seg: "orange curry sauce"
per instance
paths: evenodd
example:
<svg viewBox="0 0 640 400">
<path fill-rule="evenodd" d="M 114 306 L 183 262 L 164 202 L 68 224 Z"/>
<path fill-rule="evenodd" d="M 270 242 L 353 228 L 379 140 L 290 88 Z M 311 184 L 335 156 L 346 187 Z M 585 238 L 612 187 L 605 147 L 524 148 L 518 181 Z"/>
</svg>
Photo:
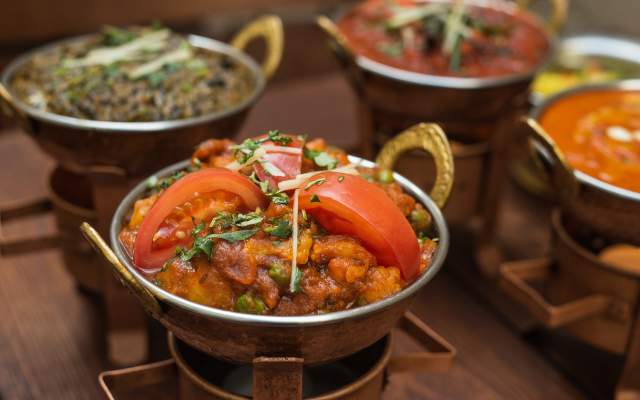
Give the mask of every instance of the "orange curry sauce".
<svg viewBox="0 0 640 400">
<path fill-rule="evenodd" d="M 539 122 L 562 150 L 571 166 L 591 176 L 616 186 L 640 193 L 640 91 L 606 90 L 591 90 L 570 95 L 556 101 L 544 111 Z"/>
<path fill-rule="evenodd" d="M 364 0 L 339 19 L 338 26 L 356 53 L 372 60 L 394 67 L 413 72 L 444 76 L 477 77 L 494 77 L 528 72 L 543 61 L 548 52 L 550 44 L 544 28 L 530 15 L 508 8 L 501 10 L 496 8 L 473 6 L 471 1 L 465 12 L 480 26 L 488 27 L 499 34 L 489 34 L 487 30 L 473 30 L 469 37 L 462 42 L 460 66 L 458 70 L 451 70 L 449 55 L 443 54 L 441 40 L 424 31 L 424 22 L 418 21 L 410 24 L 411 34 L 407 35 L 400 30 L 388 29 L 387 22 L 394 11 L 386 0 Z M 439 3 L 430 1 L 395 0 L 393 6 L 408 7 Z M 385 48 L 397 48 L 394 52 L 385 51 Z"/>
</svg>

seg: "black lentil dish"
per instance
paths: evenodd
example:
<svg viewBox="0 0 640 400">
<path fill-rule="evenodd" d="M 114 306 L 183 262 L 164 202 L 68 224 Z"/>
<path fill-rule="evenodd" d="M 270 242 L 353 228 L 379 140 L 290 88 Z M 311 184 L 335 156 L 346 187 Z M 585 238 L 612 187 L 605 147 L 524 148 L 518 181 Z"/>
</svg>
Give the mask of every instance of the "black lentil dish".
<svg viewBox="0 0 640 400">
<path fill-rule="evenodd" d="M 203 143 L 196 149 L 189 167 L 170 176 L 149 178 L 148 192 L 138 199 L 125 219 L 119 237 L 120 244 L 138 270 L 159 287 L 180 297 L 212 307 L 246 313 L 280 315 L 318 314 L 348 309 L 376 302 L 399 292 L 429 268 L 438 245 L 429 212 L 397 183 L 390 171 L 351 164 L 345 152 L 327 145 L 322 139 L 307 140 L 303 137 L 272 131 L 237 144 L 227 140 L 212 139 Z"/>
<path fill-rule="evenodd" d="M 16 72 L 11 82 L 12 89 L 23 102 L 41 110 L 66 116 L 92 120 L 128 122 L 176 120 L 201 116 L 228 109 L 240 103 L 254 92 L 256 84 L 255 79 L 248 67 L 227 55 L 191 45 L 185 37 L 161 26 L 123 28 L 105 27 L 101 33 L 61 44 L 42 52 L 38 52 Z"/>
</svg>

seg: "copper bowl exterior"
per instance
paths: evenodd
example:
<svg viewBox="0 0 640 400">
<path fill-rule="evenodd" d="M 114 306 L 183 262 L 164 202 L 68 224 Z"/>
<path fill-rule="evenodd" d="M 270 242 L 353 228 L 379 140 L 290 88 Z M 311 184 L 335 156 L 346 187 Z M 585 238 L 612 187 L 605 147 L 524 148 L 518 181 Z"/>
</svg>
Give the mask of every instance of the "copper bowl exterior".
<svg viewBox="0 0 640 400">
<path fill-rule="evenodd" d="M 399 174 L 394 173 L 395 180 L 431 213 L 433 234 L 440 239 L 430 267 L 403 290 L 379 302 L 348 310 L 317 315 L 287 316 L 253 315 L 217 309 L 192 302 L 163 290 L 139 273 L 119 243 L 118 236 L 125 218 L 146 189 L 144 182 L 137 185 L 121 202 L 113 217 L 110 231 L 111 249 L 102 239 L 96 231 L 87 224 L 83 224 L 82 229 L 85 236 L 113 267 L 120 280 L 137 296 L 148 312 L 184 342 L 216 358 L 239 363 L 251 363 L 256 356 L 296 357 L 304 359 L 305 365 L 331 361 L 365 348 L 389 333 L 407 309 L 416 293 L 433 278 L 442 266 L 449 247 L 449 234 L 440 209 L 447 201 L 453 182 L 453 157 L 444 133 L 436 124 L 419 124 L 407 130 L 388 143 L 378 156 L 375 163 L 350 155 L 350 161 L 366 167 L 377 165 L 390 170 L 401 153 L 420 147 L 432 154 L 437 168 L 437 178 L 429 197 L 420 188 Z M 184 161 L 157 172 L 156 176 L 162 178 L 187 167 L 190 161 Z"/>
<path fill-rule="evenodd" d="M 42 149 L 66 169 L 80 173 L 86 173 L 88 167 L 101 166 L 113 166 L 121 168 L 130 176 L 145 176 L 171 163 L 178 161 L 192 152 L 195 145 L 210 137 L 230 137 L 236 134 L 252 106 L 263 92 L 268 76 L 274 72 L 279 63 L 282 52 L 283 31 L 280 19 L 274 16 L 265 16 L 251 23 L 231 41 L 235 46 L 197 35 L 188 35 L 186 38 L 192 46 L 226 55 L 248 69 L 255 83 L 254 90 L 239 104 L 229 109 L 193 118 L 167 121 L 135 122 L 120 122 L 89 120 L 55 114 L 35 108 L 25 103 L 11 92 L 11 81 L 13 74 L 35 55 L 62 44 L 83 40 L 86 36 L 76 37 L 57 42 L 32 50 L 13 61 L 5 68 L 0 77 L 0 102 L 22 125 L 25 131 L 33 137 Z M 267 60 L 262 68 L 242 50 L 248 41 L 257 37 L 264 37 L 268 44 Z M 153 157 L 139 157 L 140 154 L 153 154 Z"/>
<path fill-rule="evenodd" d="M 331 361 L 365 348 L 390 332 L 409 305 L 416 292 L 435 276 L 444 261 L 449 245 L 448 232 L 441 213 L 436 205 L 423 191 L 400 175 L 396 174 L 395 179 L 432 214 L 439 241 L 439 245 L 431 265 L 417 280 L 400 292 L 379 302 L 349 310 L 318 315 L 280 317 L 244 314 L 217 309 L 194 303 L 164 291 L 142 276 L 131 262 L 119 243 L 118 237 L 123 221 L 136 199 L 140 198 L 146 188 L 144 183 L 139 185 L 122 201 L 113 218 L 110 235 L 111 243 L 118 259 L 135 279 L 140 284 L 157 300 L 159 307 L 151 311 L 157 319 L 179 338 L 194 347 L 217 358 L 234 362 L 249 363 L 257 356 L 284 356 L 301 357 L 309 364 Z M 167 176 L 186 167 L 189 162 L 182 162 L 158 172 L 157 177 Z M 364 160 L 361 165 L 372 166 L 371 162 Z M 351 161 L 358 162 L 359 158 L 351 157 Z"/>
<path fill-rule="evenodd" d="M 586 85 L 565 91 L 546 100 L 531 113 L 531 117 L 524 122 L 532 139 L 536 153 L 542 157 L 552 177 L 553 187 L 561 204 L 565 218 L 575 221 L 585 229 L 611 240 L 640 245 L 640 193 L 617 187 L 572 168 L 567 164 L 561 151 L 555 144 L 551 138 L 536 121 L 541 115 L 559 99 L 586 91 L 618 89 L 622 91 L 629 90 L 640 90 L 640 80 L 631 80 L 595 85 Z"/>
</svg>

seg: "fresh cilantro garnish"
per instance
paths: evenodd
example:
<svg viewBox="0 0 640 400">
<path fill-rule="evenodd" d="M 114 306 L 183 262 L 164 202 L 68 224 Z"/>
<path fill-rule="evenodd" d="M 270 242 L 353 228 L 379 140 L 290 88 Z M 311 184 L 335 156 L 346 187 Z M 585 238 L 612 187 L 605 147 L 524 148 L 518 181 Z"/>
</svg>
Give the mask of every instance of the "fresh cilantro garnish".
<svg viewBox="0 0 640 400">
<path fill-rule="evenodd" d="M 317 194 L 313 194 L 310 199 L 310 203 L 319 203 L 320 201 L 320 199 Z"/>
<path fill-rule="evenodd" d="M 183 261 L 187 261 L 191 260 L 194 256 L 200 253 L 206 255 L 208 260 L 210 260 L 213 249 L 213 240 L 207 236 L 197 236 L 194 240 L 194 242 L 191 248 L 187 250 L 182 247 L 178 246 L 176 249 L 176 256 L 179 256 Z"/>
<path fill-rule="evenodd" d="M 212 234 L 205 236 L 208 238 L 216 238 L 224 240 L 231 242 L 235 242 L 245 240 L 251 237 L 257 233 L 259 229 L 255 228 L 253 229 L 239 230 L 235 231 L 227 232 L 216 234 Z"/>
<path fill-rule="evenodd" d="M 289 290 L 290 288 L 291 293 L 296 293 L 300 291 L 300 284 L 303 274 L 303 272 L 296 266 L 294 266 L 291 273 L 290 286 Z"/>
<path fill-rule="evenodd" d="M 322 185 L 325 181 L 326 183 L 326 178 L 324 177 L 322 177 L 311 181 L 305 185 L 304 190 L 307 190 L 313 186 L 318 185 Z"/>
<path fill-rule="evenodd" d="M 213 239 L 222 239 L 231 242 L 235 242 L 245 240 L 257 233 L 259 228 L 252 229 L 242 230 L 220 233 L 209 234 L 205 236 L 196 236 L 192 248 L 187 250 L 181 247 L 176 247 L 176 255 L 185 261 L 189 261 L 195 256 L 200 253 L 206 255 L 208 260 L 211 260 L 214 244 Z"/>
<path fill-rule="evenodd" d="M 259 224 L 264 218 L 259 211 L 243 214 L 239 213 L 237 214 L 233 214 L 225 212 L 219 212 L 211 221 L 209 225 L 212 228 L 217 225 L 224 229 L 228 228 L 233 225 L 240 227 L 244 227 Z"/>
<path fill-rule="evenodd" d="M 285 146 L 291 143 L 292 139 L 293 138 L 283 135 L 282 135 L 281 131 L 277 130 L 270 130 L 267 135 L 268 135 L 268 139 L 277 144 Z"/>
<path fill-rule="evenodd" d="M 283 219 L 278 219 L 273 221 L 272 220 L 273 225 L 264 228 L 264 231 L 269 234 L 283 239 L 290 237 L 292 232 L 292 228 L 290 224 L 287 220 Z"/>
<path fill-rule="evenodd" d="M 277 190 L 271 190 L 267 181 L 260 181 L 256 175 L 254 171 L 249 177 L 250 180 L 258 185 L 263 193 L 270 198 L 273 203 L 279 205 L 286 205 L 290 202 L 288 196 L 284 193 Z"/>
<path fill-rule="evenodd" d="M 329 169 L 334 169 L 337 165 L 337 161 L 327 153 L 322 151 L 318 151 L 309 149 L 305 147 L 303 151 L 305 157 L 312 160 L 318 166 L 322 168 Z"/>
</svg>

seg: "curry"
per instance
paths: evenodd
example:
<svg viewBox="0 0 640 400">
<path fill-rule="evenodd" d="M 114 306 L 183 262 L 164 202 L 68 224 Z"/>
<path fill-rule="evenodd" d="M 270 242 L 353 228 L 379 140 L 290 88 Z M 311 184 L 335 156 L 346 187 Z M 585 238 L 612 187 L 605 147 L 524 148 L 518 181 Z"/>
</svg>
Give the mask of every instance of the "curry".
<svg viewBox="0 0 640 400">
<path fill-rule="evenodd" d="M 304 137 L 271 131 L 266 134 L 240 143 L 215 139 L 204 142 L 195 150 L 190 168 L 163 179 L 150 178 L 147 195 L 137 201 L 119 236 L 120 242 L 137 268 L 162 289 L 192 301 L 216 308 L 254 314 L 287 315 L 315 314 L 343 310 L 375 302 L 397 293 L 428 268 L 437 246 L 437 239 L 431 236 L 431 215 L 395 182 L 391 171 L 351 165 L 344 151 L 327 145 L 322 139 L 308 140 Z"/>
<path fill-rule="evenodd" d="M 549 50 L 549 40 L 543 27 L 530 15 L 514 9 L 475 5 L 470 2 L 448 2 L 399 0 L 395 1 L 365 0 L 341 17 L 337 24 L 356 54 L 387 65 L 412 72 L 444 76 L 475 77 L 494 77 L 529 72 L 542 63 Z"/>
<path fill-rule="evenodd" d="M 565 155 L 570 165 L 576 169 L 605 182 L 631 191 L 640 192 L 640 91 L 626 91 L 606 89 L 582 91 L 562 97 L 552 103 L 541 115 L 540 122 Z"/>
<path fill-rule="evenodd" d="M 229 109 L 241 103 L 254 92 L 257 84 L 248 67 L 227 55 L 191 45 L 185 36 L 175 33 L 162 25 L 122 28 L 105 27 L 101 33 L 58 44 L 33 56 L 17 71 L 10 82 L 12 90 L 20 100 L 34 108 L 55 114 L 91 120 L 126 122 L 159 121 L 176 120 L 197 117 Z"/>
</svg>

